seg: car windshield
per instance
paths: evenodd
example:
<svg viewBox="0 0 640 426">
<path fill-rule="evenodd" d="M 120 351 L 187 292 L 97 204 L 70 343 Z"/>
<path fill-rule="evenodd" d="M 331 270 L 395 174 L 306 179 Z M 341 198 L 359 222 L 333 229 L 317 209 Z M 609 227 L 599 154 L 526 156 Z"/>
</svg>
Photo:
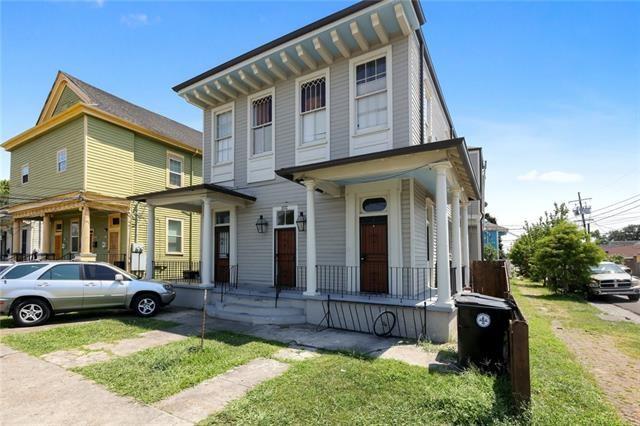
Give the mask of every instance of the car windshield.
<svg viewBox="0 0 640 426">
<path fill-rule="evenodd" d="M 1 278 L 6 279 L 18 279 L 23 277 L 46 266 L 46 264 L 21 264 L 13 266 L 13 267 L 5 271 Z"/>
<path fill-rule="evenodd" d="M 591 268 L 592 274 L 606 274 L 621 273 L 625 273 L 624 269 L 617 264 L 609 263 L 603 263 Z"/>
</svg>

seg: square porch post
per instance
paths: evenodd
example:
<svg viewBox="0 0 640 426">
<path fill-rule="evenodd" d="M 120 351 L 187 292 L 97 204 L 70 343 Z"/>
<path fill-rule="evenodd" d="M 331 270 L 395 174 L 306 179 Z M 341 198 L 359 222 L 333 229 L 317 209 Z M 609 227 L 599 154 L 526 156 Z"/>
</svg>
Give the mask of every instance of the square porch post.
<svg viewBox="0 0 640 426">
<path fill-rule="evenodd" d="M 439 163 L 432 166 L 436 173 L 436 212 L 437 234 L 436 259 L 437 263 L 437 304 L 442 305 L 451 305 L 451 295 L 449 269 L 449 239 L 447 203 L 447 175 L 452 165 L 448 163 Z"/>
<path fill-rule="evenodd" d="M 46 254 L 50 253 L 50 239 L 51 223 L 51 219 L 50 215 L 45 213 L 43 217 L 43 228 L 42 232 L 43 238 L 41 246 L 42 252 Z"/>
<path fill-rule="evenodd" d="M 20 253 L 21 243 L 21 226 L 22 222 L 21 219 L 14 219 L 12 223 L 12 254 Z"/>
<path fill-rule="evenodd" d="M 452 201 L 451 205 L 452 217 L 452 255 L 453 265 L 455 269 L 456 289 L 456 293 L 462 293 L 462 267 L 461 244 L 461 233 L 460 210 L 461 188 L 455 188 L 452 192 Z"/>
<path fill-rule="evenodd" d="M 149 280 L 153 279 L 154 260 L 155 246 L 155 206 L 148 204 L 148 211 L 147 234 L 147 251 L 145 271 L 145 279 Z"/>
<path fill-rule="evenodd" d="M 317 263 L 316 256 L 316 239 L 315 206 L 315 193 L 316 183 L 312 180 L 304 180 L 304 184 L 306 188 L 307 218 L 307 222 L 306 227 L 307 237 L 306 241 L 307 247 L 306 271 L 307 275 L 307 289 L 303 294 L 312 296 L 317 295 L 316 268 Z"/>
<path fill-rule="evenodd" d="M 462 237 L 461 235 L 462 243 L 462 264 L 464 267 L 464 284 L 469 286 L 470 280 L 470 272 L 469 249 L 469 237 L 468 214 L 468 208 L 469 202 L 466 200 L 461 203 L 461 225 Z"/>
<path fill-rule="evenodd" d="M 202 283 L 203 284 L 207 285 L 211 283 L 212 271 L 212 220 L 211 199 L 204 197 L 202 200 L 202 214 L 201 261 L 200 275 Z"/>
</svg>

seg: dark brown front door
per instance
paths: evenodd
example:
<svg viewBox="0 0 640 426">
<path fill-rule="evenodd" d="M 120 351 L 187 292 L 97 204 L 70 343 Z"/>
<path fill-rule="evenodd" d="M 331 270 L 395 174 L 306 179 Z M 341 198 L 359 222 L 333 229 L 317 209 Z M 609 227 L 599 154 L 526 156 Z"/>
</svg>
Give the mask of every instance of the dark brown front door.
<svg viewBox="0 0 640 426">
<path fill-rule="evenodd" d="M 56 233 L 54 237 L 54 254 L 56 259 L 61 259 L 62 257 L 62 234 L 60 234 Z"/>
<path fill-rule="evenodd" d="M 360 217 L 360 267 L 361 291 L 377 293 L 388 293 L 388 255 L 387 232 L 387 216 Z"/>
<path fill-rule="evenodd" d="M 215 283 L 229 283 L 229 258 L 230 236 L 229 226 L 215 226 L 215 252 L 214 265 Z"/>
<path fill-rule="evenodd" d="M 283 228 L 275 230 L 275 275 L 276 285 L 282 287 L 295 287 L 296 243 L 296 232 L 295 228 Z"/>
</svg>

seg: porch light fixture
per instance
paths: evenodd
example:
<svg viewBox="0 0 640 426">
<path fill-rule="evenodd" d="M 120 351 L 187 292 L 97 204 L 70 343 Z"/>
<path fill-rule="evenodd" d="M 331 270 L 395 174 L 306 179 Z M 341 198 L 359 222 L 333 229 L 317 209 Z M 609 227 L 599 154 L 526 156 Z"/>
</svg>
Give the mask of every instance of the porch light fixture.
<svg viewBox="0 0 640 426">
<path fill-rule="evenodd" d="M 257 232 L 260 233 L 265 233 L 267 228 L 268 222 L 264 219 L 263 215 L 260 215 L 259 218 L 256 223 Z"/>
<path fill-rule="evenodd" d="M 296 220 L 296 223 L 297 227 L 300 232 L 304 232 L 306 229 L 306 224 L 307 220 L 303 212 L 302 211 L 298 213 L 300 214 Z"/>
</svg>

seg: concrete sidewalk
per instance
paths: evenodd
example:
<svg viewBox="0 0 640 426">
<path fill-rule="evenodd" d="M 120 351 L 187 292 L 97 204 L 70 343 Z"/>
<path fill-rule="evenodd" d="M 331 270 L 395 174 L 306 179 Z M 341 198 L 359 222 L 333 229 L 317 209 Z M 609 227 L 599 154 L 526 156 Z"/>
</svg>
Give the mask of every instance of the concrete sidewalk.
<svg viewBox="0 0 640 426">
<path fill-rule="evenodd" d="M 190 423 L 155 408 L 140 404 L 128 398 L 117 396 L 100 386 L 58 366 L 0 345 L 0 376 L 2 380 L 2 386 L 0 390 L 0 411 L 3 425 L 48 424 L 84 424 L 116 425 L 133 424 L 185 425 Z"/>
</svg>

